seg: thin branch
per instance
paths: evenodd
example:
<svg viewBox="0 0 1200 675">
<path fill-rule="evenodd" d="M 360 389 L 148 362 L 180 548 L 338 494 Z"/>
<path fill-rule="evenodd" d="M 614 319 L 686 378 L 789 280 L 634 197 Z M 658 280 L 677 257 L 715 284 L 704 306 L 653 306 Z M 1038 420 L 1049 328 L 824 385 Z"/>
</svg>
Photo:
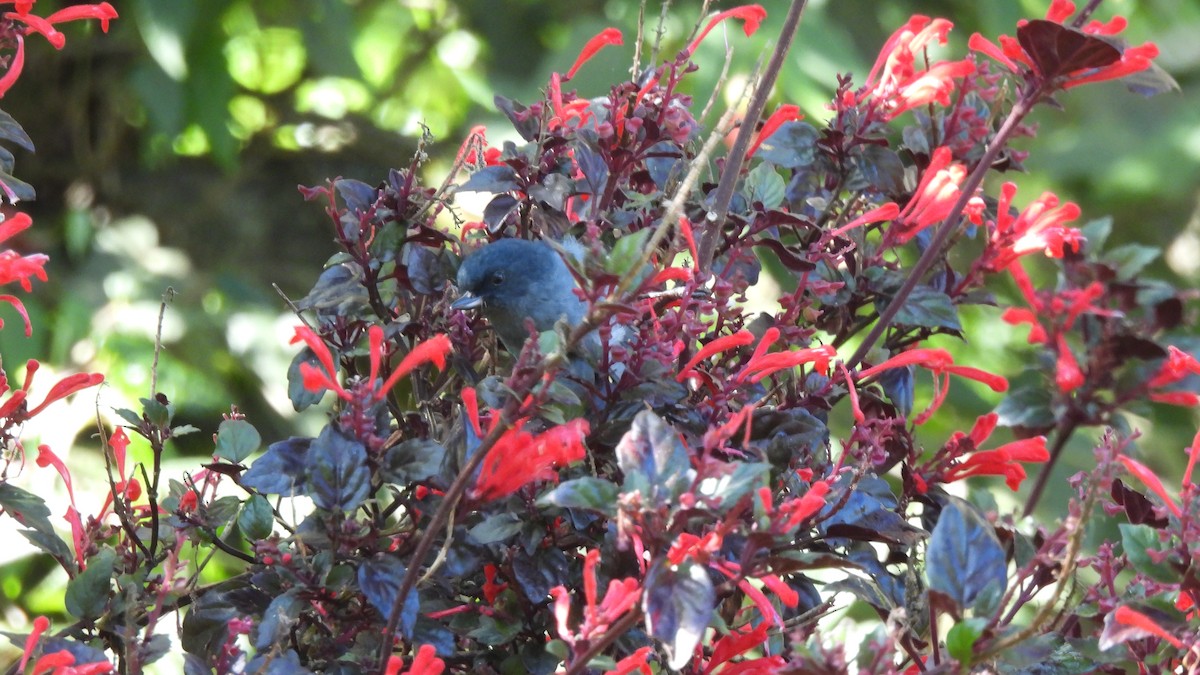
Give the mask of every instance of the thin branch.
<svg viewBox="0 0 1200 675">
<path fill-rule="evenodd" d="M 940 258 L 947 242 L 958 228 L 962 214 L 967 204 L 977 190 L 1007 141 L 1041 95 L 1043 90 L 1039 87 L 1032 87 L 1016 101 L 1009 114 L 960 190 L 959 196 L 950 212 L 936 231 L 922 256 L 913 267 L 904 283 L 881 313 L 879 319 L 846 364 L 848 368 L 853 368 L 860 363 L 886 330 L 911 293 Z"/>
<path fill-rule="evenodd" d="M 752 97 L 733 147 L 727 158 L 722 174 L 713 198 L 713 205 L 706 217 L 706 223 L 698 250 L 699 258 L 697 262 L 698 268 L 705 269 L 711 266 L 713 256 L 717 245 L 751 140 L 795 35 L 807 0 L 792 0 L 777 44 L 771 55 L 763 75 Z"/>
</svg>

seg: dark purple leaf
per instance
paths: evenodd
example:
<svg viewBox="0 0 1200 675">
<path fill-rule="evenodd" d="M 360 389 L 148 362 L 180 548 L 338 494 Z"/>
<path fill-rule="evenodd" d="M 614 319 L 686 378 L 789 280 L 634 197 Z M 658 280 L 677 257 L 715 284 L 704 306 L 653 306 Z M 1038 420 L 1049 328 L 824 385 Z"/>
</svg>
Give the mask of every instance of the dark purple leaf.
<svg viewBox="0 0 1200 675">
<path fill-rule="evenodd" d="M 1115 503 L 1123 507 L 1130 523 L 1137 524 L 1143 524 L 1160 530 L 1168 525 L 1169 519 L 1165 517 L 1159 517 L 1155 514 L 1152 502 L 1142 494 L 1124 485 L 1124 483 L 1118 478 L 1113 481 L 1111 489 L 1111 495 Z"/>
<path fill-rule="evenodd" d="M 242 476 L 239 482 L 242 486 L 257 490 L 262 493 L 289 496 L 305 494 L 307 458 L 308 450 L 314 439 L 306 437 L 291 437 L 286 440 L 271 444 L 265 454 L 257 459 Z"/>
<path fill-rule="evenodd" d="M 35 152 L 35 148 L 31 139 L 18 122 L 10 115 L 4 111 L 0 111 L 0 140 L 6 140 L 15 143 L 29 152 Z"/>
<path fill-rule="evenodd" d="M 776 239 L 770 238 L 764 238 L 755 243 L 759 246 L 764 247 L 775 253 L 781 263 L 790 270 L 796 272 L 803 272 L 810 271 L 816 268 L 816 264 L 812 261 L 806 258 L 801 257 L 789 249 L 781 242 Z"/>
<path fill-rule="evenodd" d="M 312 367 L 319 368 L 321 363 L 310 348 L 306 347 L 297 353 L 290 364 L 286 374 L 288 385 L 288 397 L 294 408 L 298 413 L 319 402 L 324 395 L 324 390 L 314 392 L 306 389 L 303 383 L 303 377 L 300 370 L 301 364 L 308 363 Z"/>
<path fill-rule="evenodd" d="M 1080 70 L 1102 68 L 1121 60 L 1121 51 L 1104 40 L 1058 23 L 1045 20 L 1031 20 L 1017 29 L 1017 38 L 1022 48 L 1029 56 L 1039 74 L 1048 79 L 1063 77 Z"/>
<path fill-rule="evenodd" d="M 499 232 L 503 227 L 508 217 L 521 203 L 511 195 L 502 193 L 494 197 L 486 206 L 483 213 L 483 221 L 489 232 L 494 233 Z"/>
<path fill-rule="evenodd" d="M 1004 591 L 1007 581 L 1007 564 L 1003 548 L 991 525 L 969 502 L 948 496 L 948 502 L 942 510 L 929 542 L 926 559 L 926 574 L 930 589 L 941 593 L 955 602 L 960 609 L 970 607 L 976 598 L 991 584 Z"/>
<path fill-rule="evenodd" d="M 571 584 L 570 568 L 566 555 L 561 549 L 553 548 L 539 550 L 530 555 L 522 548 L 518 548 L 512 558 L 513 573 L 522 594 L 531 602 L 540 603 L 548 597 L 550 589 L 556 586 Z"/>
<path fill-rule="evenodd" d="M 496 165 L 483 168 L 476 172 L 464 183 L 458 187 L 457 192 L 467 192 L 472 191 L 494 193 L 501 193 L 515 190 L 519 187 L 516 181 L 517 176 L 511 167 L 504 165 Z"/>
<path fill-rule="evenodd" d="M 715 593 L 707 569 L 690 561 L 673 567 L 660 558 L 647 572 L 642 600 L 643 609 L 649 634 L 662 642 L 669 656 L 669 667 L 676 670 L 682 669 L 689 661 L 696 646 L 707 628 L 715 606 Z"/>
<path fill-rule="evenodd" d="M 383 464 L 380 469 L 381 476 L 385 481 L 400 485 L 404 485 L 425 480 L 439 473 L 446 453 L 445 448 L 431 439 L 410 439 L 390 448 L 386 453 Z"/>
<path fill-rule="evenodd" d="M 65 597 L 65 606 L 69 614 L 80 619 L 92 619 L 100 617 L 107 607 L 111 591 L 111 583 L 117 551 L 105 546 L 96 554 L 89 557 L 86 569 L 68 582 Z"/>
<path fill-rule="evenodd" d="M 330 510 L 353 511 L 367 498 L 370 488 L 370 473 L 367 466 L 367 455 L 364 446 L 359 442 L 348 437 L 330 424 L 325 427 L 321 433 L 312 443 L 307 454 L 308 463 L 306 472 L 308 493 L 319 508 Z"/>
<path fill-rule="evenodd" d="M 617 445 L 616 452 L 619 464 L 624 476 L 622 492 L 641 492 L 648 509 L 675 503 L 677 498 L 691 486 L 695 473 L 691 465 L 689 456 L 678 436 L 677 432 L 651 411 L 645 409 L 635 417 L 632 426 Z"/>
<path fill-rule="evenodd" d="M 583 509 L 594 511 L 615 517 L 617 500 L 619 495 L 617 486 L 608 480 L 592 477 L 583 477 L 563 482 L 553 490 L 539 498 L 539 504 L 556 506 L 562 508 Z"/>
<path fill-rule="evenodd" d="M 389 617 L 395 602 L 398 591 L 406 571 L 405 566 L 395 557 L 382 554 L 378 554 L 362 562 L 358 570 L 357 579 L 362 593 L 383 618 Z M 419 602 L 417 591 L 413 587 L 405 598 L 398 628 L 400 634 L 407 638 L 412 638 L 414 625 L 418 616 Z"/>
<path fill-rule="evenodd" d="M 533 141 L 538 137 L 539 125 L 538 120 L 527 114 L 527 108 L 518 102 L 500 95 L 494 95 L 494 102 L 497 108 L 506 115 L 513 125 L 514 129 L 518 132 L 525 141 Z"/>
<path fill-rule="evenodd" d="M 351 212 L 365 212 L 373 205 L 377 197 L 376 189 L 360 181 L 347 179 L 340 179 L 334 185 L 339 195 L 342 199 L 347 210 Z"/>
</svg>

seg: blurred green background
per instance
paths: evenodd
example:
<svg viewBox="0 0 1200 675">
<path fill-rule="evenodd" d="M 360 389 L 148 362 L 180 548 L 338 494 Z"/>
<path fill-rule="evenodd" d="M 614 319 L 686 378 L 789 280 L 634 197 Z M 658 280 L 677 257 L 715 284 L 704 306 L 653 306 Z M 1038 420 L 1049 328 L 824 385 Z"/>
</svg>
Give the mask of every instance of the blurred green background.
<svg viewBox="0 0 1200 675">
<path fill-rule="evenodd" d="M 110 378 L 101 406 L 129 405 L 148 392 L 159 301 L 168 285 L 177 293 L 167 314 L 158 386 L 179 406 L 178 421 L 201 427 L 182 447 L 189 468 L 211 453 L 211 433 L 232 403 L 248 414 L 269 443 L 313 422 L 292 417 L 284 390 L 291 320 L 272 283 L 293 299 L 304 296 L 333 250 L 331 229 L 320 205 L 304 203 L 295 188 L 339 175 L 376 183 L 393 167 L 407 166 L 425 126 L 435 139 L 425 171 L 430 183 L 440 183 L 470 125 L 486 124 L 493 144 L 511 135 L 490 102 L 494 93 L 529 102 L 555 70 L 566 71 L 586 39 L 608 25 L 623 29 L 627 45 L 602 51 L 570 84 L 586 96 L 598 96 L 628 71 L 639 10 L 637 0 L 473 0 L 117 0 L 120 17 L 105 36 L 94 25 L 68 24 L 65 51 L 30 38 L 26 73 L 0 106 L 23 124 L 39 148 L 36 155 L 18 155 L 17 175 L 37 187 L 33 229 L 16 244 L 23 250 L 48 252 L 50 280 L 26 300 L 37 328 L 31 340 L 11 328 L 0 333 L 0 353 L 10 372 L 32 355 L 58 366 L 98 370 Z M 1130 43 L 1155 40 L 1163 52 L 1158 62 L 1177 79 L 1183 91 L 1144 100 L 1111 83 L 1074 90 L 1061 97 L 1065 110 L 1040 109 L 1037 145 L 1022 139 L 1031 174 L 1017 177 L 1023 204 L 1047 188 L 1082 205 L 1086 219 L 1114 216 L 1114 243 L 1137 241 L 1166 248 L 1153 273 L 1192 288 L 1200 277 L 1200 1 L 1195 0 L 1107 0 L 1097 16 L 1126 15 Z M 865 75 L 887 35 L 914 13 L 948 17 L 956 23 L 948 55 L 962 54 L 970 33 L 1012 34 L 1018 18 L 1042 16 L 1046 1 L 812 0 L 774 96 L 777 102 L 799 102 L 809 119 L 821 119 L 838 72 Z M 1029 358 L 1024 333 L 998 323 L 996 311 L 973 310 L 964 320 L 976 342 L 955 348 L 962 361 L 1011 375 Z M 1191 412 L 1156 406 L 1144 426 L 1155 466 L 1179 466 L 1196 421 Z M 768 19 L 752 39 L 730 26 L 725 35 L 735 54 L 722 105 L 734 99 L 744 78 L 777 35 L 787 3 L 767 0 Z M 922 437 L 932 446 L 997 403 L 993 394 L 954 383 L 955 414 L 936 417 Z M 707 99 L 721 70 L 723 47 L 720 32 L 699 50 L 700 71 L 690 80 L 699 106 Z M 673 2 L 666 14 L 665 54 L 679 50 L 699 15 L 699 1 Z M 99 459 L 86 427 L 95 410 L 90 398 L 57 427 L 82 433 L 73 466 Z M 27 568 L 4 583 L 5 596 L 39 612 L 28 591 L 45 572 Z M 1088 443 L 1081 439 L 1060 470 L 1064 476 L 1088 464 Z M 15 327 L 20 319 L 0 305 L 0 317 Z M 661 6 L 651 1 L 645 11 L 652 26 Z M 928 395 L 928 381 L 918 381 L 918 407 Z M 55 3 L 40 0 L 35 11 L 49 15 Z M 46 607 L 62 601 L 47 593 Z"/>
</svg>

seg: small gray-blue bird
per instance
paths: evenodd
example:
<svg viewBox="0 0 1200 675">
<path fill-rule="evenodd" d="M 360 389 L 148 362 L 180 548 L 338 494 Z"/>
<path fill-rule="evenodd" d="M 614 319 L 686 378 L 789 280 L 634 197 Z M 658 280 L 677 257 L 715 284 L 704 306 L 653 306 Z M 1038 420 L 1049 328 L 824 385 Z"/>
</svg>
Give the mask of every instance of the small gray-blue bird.
<svg viewBox="0 0 1200 675">
<path fill-rule="evenodd" d="M 529 335 L 525 318 L 531 319 L 537 332 L 549 331 L 562 317 L 572 326 L 578 325 L 584 318 L 588 306 L 573 292 L 577 287 L 576 280 L 557 251 L 545 242 L 516 239 L 503 239 L 484 246 L 463 261 L 456 276 L 460 296 L 450 307 L 461 310 L 479 307 L 508 351 L 517 355 Z"/>
</svg>

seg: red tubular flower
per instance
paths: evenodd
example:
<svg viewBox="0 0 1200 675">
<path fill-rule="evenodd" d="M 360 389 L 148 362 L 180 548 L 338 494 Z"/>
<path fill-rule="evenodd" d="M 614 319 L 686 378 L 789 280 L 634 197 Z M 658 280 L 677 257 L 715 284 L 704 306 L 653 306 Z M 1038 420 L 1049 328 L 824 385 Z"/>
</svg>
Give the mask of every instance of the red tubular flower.
<svg viewBox="0 0 1200 675">
<path fill-rule="evenodd" d="M 97 385 L 104 381 L 104 375 L 96 373 L 77 373 L 65 377 L 53 386 L 43 402 L 26 412 L 27 417 L 35 416 L 51 404 L 83 389 L 89 388 Z"/>
<path fill-rule="evenodd" d="M 577 631 L 572 631 L 569 624 L 570 606 L 570 594 L 564 586 L 554 587 L 550 592 L 554 600 L 554 612 L 556 619 L 556 628 L 560 638 L 570 645 L 582 640 L 589 640 L 603 633 L 613 623 L 637 604 L 641 596 L 641 586 L 636 578 L 629 577 L 619 580 L 611 580 L 603 599 L 598 600 L 596 571 L 600 558 L 600 550 L 591 548 L 585 556 L 582 577 L 585 606 L 582 621 Z"/>
<path fill-rule="evenodd" d="M 23 70 L 24 60 L 24 41 L 22 35 L 16 35 L 16 50 L 8 67 L 4 74 L 0 79 L 0 99 L 15 85 Z"/>
<path fill-rule="evenodd" d="M 39 616 L 34 619 L 33 625 L 33 629 L 27 637 L 25 641 L 22 659 L 19 664 L 18 671 L 23 673 L 27 664 L 32 655 L 41 636 L 49 627 L 49 620 L 44 616 Z"/>
<path fill-rule="evenodd" d="M 831 490 L 826 480 L 821 480 L 813 483 L 807 492 L 800 498 L 788 500 L 779 506 L 778 514 L 787 515 L 781 530 L 789 531 L 797 527 L 806 520 L 820 511 L 826 504 L 825 498 Z"/>
<path fill-rule="evenodd" d="M 477 501 L 495 500 L 511 494 L 532 482 L 557 478 L 556 468 L 584 459 L 586 450 L 583 440 L 589 429 L 586 420 L 575 420 L 552 428 L 536 437 L 523 431 L 524 419 L 506 431 L 489 451 L 483 462 L 470 496 Z"/>
<path fill-rule="evenodd" d="M 487 564 L 484 568 L 484 583 L 482 587 L 484 598 L 488 605 L 494 607 L 496 600 L 501 593 L 508 588 L 508 584 L 504 583 L 496 584 L 495 580 L 498 569 L 492 564 Z"/>
<path fill-rule="evenodd" d="M 1011 214 L 1010 205 L 1017 188 L 1014 183 L 1008 182 L 1002 186 L 997 211 L 997 218 L 992 229 L 989 240 L 991 258 L 985 268 L 994 272 L 1007 268 L 1019 257 L 1038 251 L 1044 251 L 1048 257 L 1061 258 L 1068 246 L 1074 251 L 1083 239 L 1082 232 L 1064 224 L 1079 218 L 1080 208 L 1071 201 L 1060 205 L 1058 197 L 1047 191 L 1015 217 Z"/>
<path fill-rule="evenodd" d="M 331 352 L 322 339 L 311 329 L 306 326 L 297 326 L 294 330 L 294 335 L 288 344 L 293 344 L 303 341 L 315 355 L 324 370 L 320 370 L 307 363 L 302 363 L 300 369 L 305 389 L 311 392 L 315 392 L 327 389 L 333 391 L 344 400 L 350 400 L 350 395 L 337 381 L 336 376 L 337 370 L 335 366 Z"/>
<path fill-rule="evenodd" d="M 1155 473 L 1143 464 L 1129 457 L 1122 455 L 1117 458 L 1126 468 L 1129 472 L 1137 478 L 1160 498 L 1171 512 L 1177 517 L 1182 517 L 1182 509 L 1169 494 Z"/>
<path fill-rule="evenodd" d="M 375 390 L 375 400 L 382 400 L 401 378 L 409 374 L 416 368 L 426 363 L 434 363 L 440 370 L 445 368 L 446 356 L 454 349 L 447 335 L 440 334 L 417 345 L 404 357 L 381 387 Z M 382 344 L 383 332 L 379 326 L 373 324 L 368 332 L 371 348 L 370 356 L 371 366 L 371 382 L 375 381 L 381 360 L 385 357 Z"/>
<path fill-rule="evenodd" d="M 712 29 L 727 18 L 738 18 L 742 20 L 744 33 L 748 37 L 755 33 L 767 15 L 766 10 L 760 5 L 744 5 L 721 12 L 713 17 L 706 25 L 685 51 L 689 54 L 694 54 L 696 49 Z"/>
<path fill-rule="evenodd" d="M 721 666 L 728 663 L 734 658 L 763 645 L 768 637 L 769 624 L 765 621 L 759 623 L 757 627 L 752 628 L 747 624 L 720 638 L 713 646 L 712 654 L 705 666 L 702 675 L 711 675 Z M 777 672 L 785 666 L 785 662 L 779 655 L 743 660 L 727 668 L 721 669 L 720 673 L 730 673 L 763 674 Z"/>
<path fill-rule="evenodd" d="M 118 18 L 118 14 L 111 4 L 107 2 L 102 2 L 97 4 L 69 6 L 53 13 L 45 19 L 50 23 L 55 24 L 71 21 L 92 19 L 99 20 L 102 32 L 107 32 L 109 28 L 109 21 Z"/>
<path fill-rule="evenodd" d="M 1056 338 L 1058 353 L 1055 376 L 1056 384 L 1062 393 L 1069 393 L 1083 384 L 1086 379 L 1072 351 L 1063 334 L 1059 333 Z"/>
<path fill-rule="evenodd" d="M 799 106 L 792 104 L 785 104 L 780 106 L 769 116 L 756 136 L 749 149 L 746 156 L 751 157 L 756 153 L 763 141 L 768 139 L 786 122 L 803 119 Z"/>
<path fill-rule="evenodd" d="M 1200 431 L 1198 431 L 1193 440 L 1188 450 L 1189 458 L 1185 472 L 1181 484 L 1185 489 L 1192 484 L 1192 480 L 1193 470 L 1196 464 L 1198 456 L 1200 456 Z"/>
<path fill-rule="evenodd" d="M 1185 649 L 1185 644 L 1148 616 L 1128 606 L 1120 606 L 1112 613 L 1113 621 L 1120 624 L 1136 628 L 1163 639 L 1177 649 Z"/>
<path fill-rule="evenodd" d="M 1168 347 L 1168 356 L 1154 376 L 1147 383 L 1148 388 L 1159 388 L 1177 382 L 1190 375 L 1200 375 L 1200 361 L 1190 354 L 1179 349 L 1173 345 Z"/>
<path fill-rule="evenodd" d="M 946 44 L 948 33 L 954 25 L 945 19 L 933 19 L 920 15 L 914 15 L 886 41 L 861 90 L 855 97 L 859 103 L 871 97 L 885 112 L 885 118 L 891 119 L 912 108 L 936 102 L 944 106 L 950 105 L 950 93 L 955 89 L 955 81 L 975 72 L 974 64 L 969 60 L 936 63 L 926 70 L 918 72 L 914 66 L 918 56 L 932 44 Z"/>
<path fill-rule="evenodd" d="M 911 199 L 895 218 L 899 242 L 906 242 L 927 227 L 943 220 L 951 211 L 960 194 L 960 186 L 968 173 L 963 165 L 953 162 L 950 148 L 941 145 L 934 152 Z"/>
<path fill-rule="evenodd" d="M 445 669 L 445 664 L 436 654 L 436 649 L 431 645 L 425 644 L 420 646 L 414 659 L 411 668 L 405 671 L 401 671 L 404 665 L 403 659 L 397 656 L 390 656 L 385 671 L 386 675 L 441 675 Z"/>
<path fill-rule="evenodd" d="M 943 481 L 951 482 L 978 475 L 996 475 L 1005 477 L 1007 486 L 1014 491 L 1018 490 L 1027 473 L 1018 462 L 1042 463 L 1049 460 L 1049 453 L 1045 446 L 1045 436 L 1039 436 L 1009 443 L 994 449 L 977 451 L 965 460 L 947 470 Z M 989 429 L 980 442 L 990 435 Z"/>
<path fill-rule="evenodd" d="M 563 79 L 568 80 L 574 76 L 580 67 L 606 46 L 615 45 L 623 45 L 623 36 L 618 29 L 609 27 L 605 29 L 590 39 L 584 46 L 574 63 L 568 71 Z"/>
<path fill-rule="evenodd" d="M 682 382 L 692 376 L 695 366 L 704 360 L 715 354 L 746 346 L 754 341 L 754 336 L 749 330 L 742 330 L 737 333 L 720 337 L 703 346 L 687 363 L 676 377 L 677 381 Z"/>
<path fill-rule="evenodd" d="M 832 236 L 842 236 L 847 232 L 858 227 L 872 223 L 893 220 L 899 216 L 900 208 L 893 202 L 889 202 L 870 210 L 846 224 L 832 231 Z"/>
<path fill-rule="evenodd" d="M 1030 324 L 1030 331 L 1027 340 L 1028 344 L 1044 344 L 1047 340 L 1047 333 L 1038 320 L 1038 314 L 1031 310 L 1026 308 L 1020 308 L 1010 307 L 1005 310 L 1001 316 L 1003 321 L 1012 325 Z"/>
<path fill-rule="evenodd" d="M 934 375 L 935 390 L 933 399 L 928 408 L 914 419 L 914 424 L 923 424 L 941 404 L 948 392 L 949 376 L 952 374 L 983 383 L 997 393 L 1007 391 L 1008 384 L 1005 378 L 973 367 L 954 365 L 952 356 L 946 350 L 940 349 L 919 348 L 900 353 L 879 364 L 858 372 L 855 379 L 862 380 L 879 374 L 886 370 L 913 365 L 918 365 L 929 369 Z"/>
</svg>

